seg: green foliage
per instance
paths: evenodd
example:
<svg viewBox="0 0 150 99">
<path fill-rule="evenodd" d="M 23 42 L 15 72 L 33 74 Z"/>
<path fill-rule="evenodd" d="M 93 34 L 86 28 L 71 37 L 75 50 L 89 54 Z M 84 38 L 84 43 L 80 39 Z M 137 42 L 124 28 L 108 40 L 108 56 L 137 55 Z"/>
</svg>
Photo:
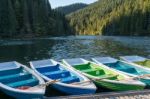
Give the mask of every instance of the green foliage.
<svg viewBox="0 0 150 99">
<path fill-rule="evenodd" d="M 10 0 L 1 0 L 0 6 L 3 8 L 0 8 L 0 23 L 1 21 L 0 25 L 1 23 L 0 27 L 0 31 L 1 35 L 5 35 L 4 32 L 8 34 L 9 35 L 13 35 L 13 32 L 14 34 L 16 29 L 15 28 L 17 24 L 15 16 L 15 12 L 13 11 L 13 7 Z"/>
<path fill-rule="evenodd" d="M 56 8 L 56 10 L 66 15 L 81 9 L 87 7 L 89 5 L 82 3 L 75 3 L 77 4 L 67 5 L 69 6 L 60 7 Z"/>
<path fill-rule="evenodd" d="M 51 36 L 55 36 L 68 35 L 70 32 L 68 24 L 66 18 L 65 20 L 65 16 L 53 10 L 52 10 L 50 5 L 49 0 L 0 0 L 0 37 L 13 37 L 20 36 L 18 37 L 30 36 L 47 36 L 47 35 Z"/>
<path fill-rule="evenodd" d="M 143 36 L 150 35 L 150 0 L 100 0 L 95 3 L 81 10 L 74 13 L 72 13 L 69 15 L 67 15 L 68 20 L 70 21 L 70 25 L 73 26 L 76 31 L 76 34 L 79 35 L 132 35 L 139 35 Z"/>
</svg>

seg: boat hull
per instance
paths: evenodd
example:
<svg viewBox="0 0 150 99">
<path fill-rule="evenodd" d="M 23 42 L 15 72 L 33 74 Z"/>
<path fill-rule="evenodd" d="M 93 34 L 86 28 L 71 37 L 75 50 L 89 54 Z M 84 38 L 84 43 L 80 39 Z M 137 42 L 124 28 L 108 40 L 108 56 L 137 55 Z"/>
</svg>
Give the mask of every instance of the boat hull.
<svg viewBox="0 0 150 99">
<path fill-rule="evenodd" d="M 150 79 L 140 79 L 140 81 L 146 84 L 146 88 L 150 88 Z"/>
<path fill-rule="evenodd" d="M 103 81 L 94 81 L 97 86 L 100 86 L 111 90 L 120 91 L 134 90 L 143 90 L 145 87 L 146 86 L 134 85 L 122 83 L 115 83 Z"/>
<path fill-rule="evenodd" d="M 36 99 L 34 98 L 39 99 L 43 99 L 43 97 L 44 93 L 35 94 L 31 93 L 27 93 L 15 92 L 9 90 L 3 89 L 1 89 L 4 93 L 17 99 Z"/>
<path fill-rule="evenodd" d="M 95 89 L 91 88 L 92 89 L 88 88 L 90 89 L 85 88 L 73 87 L 69 86 L 71 87 L 67 86 L 68 87 L 64 86 L 58 85 L 54 84 L 56 85 L 51 85 L 58 90 L 67 94 L 73 95 L 86 94 L 92 94 L 96 92 L 96 87 Z"/>
<path fill-rule="evenodd" d="M 1 68 L 0 73 L 0 90 L 6 94 L 10 96 L 15 98 L 16 99 L 34 99 L 32 98 L 41 99 L 44 95 L 45 91 L 45 87 L 38 87 L 39 84 L 43 84 L 45 83 L 44 80 L 35 73 L 31 69 L 24 65 L 14 61 L 12 62 L 10 62 L 0 63 L 0 67 L 4 66 L 6 67 Z M 25 88 L 26 87 L 28 88 Z"/>
</svg>

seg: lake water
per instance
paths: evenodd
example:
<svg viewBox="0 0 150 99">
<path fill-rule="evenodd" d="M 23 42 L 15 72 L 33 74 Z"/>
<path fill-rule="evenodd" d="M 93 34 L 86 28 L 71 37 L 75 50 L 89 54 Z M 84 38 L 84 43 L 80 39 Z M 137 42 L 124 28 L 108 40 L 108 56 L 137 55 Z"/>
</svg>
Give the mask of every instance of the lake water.
<svg viewBox="0 0 150 99">
<path fill-rule="evenodd" d="M 60 60 L 64 58 L 74 58 L 81 57 L 87 59 L 89 59 L 93 57 L 102 56 L 112 56 L 118 58 L 118 56 L 127 55 L 139 55 L 147 57 L 150 57 L 150 38 L 148 37 L 116 37 L 110 36 L 112 37 L 104 36 L 77 36 L 75 37 L 72 36 L 68 37 L 63 37 L 43 38 L 38 39 L 22 40 L 17 39 L 13 40 L 0 40 L 0 62 L 13 61 L 17 61 L 22 63 L 28 65 L 28 62 L 32 60 L 39 60 L 43 59 L 52 58 L 56 60 Z M 60 94 L 58 95 L 62 95 L 64 94 Z"/>
</svg>

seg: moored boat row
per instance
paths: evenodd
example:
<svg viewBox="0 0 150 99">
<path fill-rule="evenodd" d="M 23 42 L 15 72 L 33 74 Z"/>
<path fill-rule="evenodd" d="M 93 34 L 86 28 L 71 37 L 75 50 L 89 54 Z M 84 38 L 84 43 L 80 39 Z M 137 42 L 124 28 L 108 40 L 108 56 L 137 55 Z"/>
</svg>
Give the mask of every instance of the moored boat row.
<svg viewBox="0 0 150 99">
<path fill-rule="evenodd" d="M 39 75 L 47 81 L 57 80 L 60 79 L 60 81 L 55 83 L 55 84 L 51 85 L 55 88 L 59 90 L 68 94 L 82 94 L 95 93 L 96 89 L 96 87 L 89 79 L 77 72 L 67 67 L 63 64 L 55 61 L 51 59 L 51 61 L 49 58 L 48 60 L 34 61 L 30 62 L 31 66 L 32 69 L 36 71 Z"/>
<path fill-rule="evenodd" d="M 147 67 L 150 67 L 150 60 L 139 56 L 124 56 L 119 58 L 122 60 L 120 60 L 110 57 L 100 57 L 92 58 L 91 61 L 86 60 L 82 58 L 67 59 L 63 59 L 60 63 L 52 59 L 33 61 L 30 62 L 31 69 L 17 62 L 10 62 L 0 63 L 0 90 L 9 95 L 16 98 L 20 99 L 26 98 L 30 99 L 35 98 L 41 98 L 44 96 L 45 90 L 47 85 L 51 85 L 56 89 L 65 93 L 73 95 L 86 94 L 92 94 L 96 92 L 97 86 L 117 91 L 134 90 L 141 90 L 147 87 L 150 87 L 150 69 Z"/>
<path fill-rule="evenodd" d="M 74 68 L 80 72 L 84 74 L 83 75 L 87 76 L 90 79 L 94 81 L 97 86 L 101 86 L 112 90 L 122 91 L 129 90 L 137 90 L 144 89 L 145 85 L 145 84 L 137 80 L 130 79 L 130 77 L 120 73 L 112 70 L 109 68 L 108 68 L 101 64 L 102 65 L 99 65 L 93 62 L 85 60 L 86 59 L 77 58 L 79 59 L 69 59 L 63 60 L 64 64 L 65 64 L 69 67 L 73 67 Z M 80 61 L 79 63 L 77 62 Z M 76 62 L 78 63 L 75 63 Z"/>
<path fill-rule="evenodd" d="M 93 61 L 99 64 L 103 64 L 105 66 L 110 68 L 123 74 L 125 74 L 132 77 L 136 78 L 142 82 L 146 84 L 147 87 L 150 87 L 150 68 L 146 68 L 146 67 L 135 64 L 134 63 L 121 60 L 118 60 L 114 58 L 110 57 L 99 57 L 95 58 L 92 58 Z"/>
</svg>

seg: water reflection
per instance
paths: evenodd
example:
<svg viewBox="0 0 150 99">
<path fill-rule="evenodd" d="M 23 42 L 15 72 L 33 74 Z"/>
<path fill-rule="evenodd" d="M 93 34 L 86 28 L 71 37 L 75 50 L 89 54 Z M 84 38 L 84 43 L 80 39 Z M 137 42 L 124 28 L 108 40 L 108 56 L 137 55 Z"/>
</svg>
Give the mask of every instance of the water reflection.
<svg viewBox="0 0 150 99">
<path fill-rule="evenodd" d="M 150 40 L 143 38 L 146 41 L 143 41 L 148 43 L 144 44 L 146 43 L 143 44 L 143 42 L 138 42 L 138 47 L 135 43 L 134 45 L 136 39 L 132 39 L 128 37 L 129 41 L 125 36 L 124 38 L 120 37 L 99 37 L 101 38 L 95 37 L 89 37 L 89 35 L 86 39 L 86 37 L 78 37 L 58 38 L 37 39 L 31 40 L 26 40 L 28 41 L 22 40 L 13 40 L 13 43 L 12 40 L 2 41 L 0 43 L 0 62 L 7 61 L 12 61 L 14 60 L 25 63 L 30 61 L 31 60 L 36 60 L 40 59 L 53 58 L 57 60 L 59 60 L 63 58 L 67 58 L 80 57 L 89 59 L 90 57 L 101 56 L 113 56 L 115 57 L 123 55 L 135 55 L 133 54 L 146 56 L 150 53 L 148 49 L 149 47 L 150 49 L 150 45 L 148 45 L 150 41 Z M 141 43 L 141 47 L 140 45 Z"/>
<path fill-rule="evenodd" d="M 103 40 L 97 39 L 93 40 L 89 39 L 91 40 L 69 40 L 65 41 L 62 43 L 56 44 L 52 49 L 53 52 L 51 53 L 53 57 L 54 58 L 60 60 L 58 59 L 67 58 L 80 57 L 89 59 L 89 58 L 97 56 L 111 56 L 115 57 L 123 55 L 141 55 L 145 56 L 149 53 L 147 52 L 146 52 L 144 48 L 139 48 L 126 46 L 119 42 L 111 40 L 112 39 L 107 39 Z"/>
</svg>

